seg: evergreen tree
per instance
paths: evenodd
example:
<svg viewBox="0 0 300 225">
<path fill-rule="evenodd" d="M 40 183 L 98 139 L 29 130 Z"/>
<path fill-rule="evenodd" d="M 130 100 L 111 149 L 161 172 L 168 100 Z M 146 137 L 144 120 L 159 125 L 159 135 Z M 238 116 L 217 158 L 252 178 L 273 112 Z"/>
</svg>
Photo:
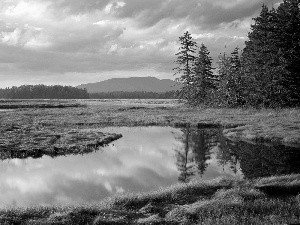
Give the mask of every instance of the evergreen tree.
<svg viewBox="0 0 300 225">
<path fill-rule="evenodd" d="M 222 106 L 226 106 L 230 105 L 229 100 L 228 100 L 230 95 L 229 90 L 227 87 L 228 82 L 228 78 L 230 71 L 230 58 L 224 51 L 224 54 L 220 54 L 218 58 L 217 67 L 217 74 L 220 81 L 218 85 L 217 90 L 215 93 L 215 97 L 218 102 L 217 105 Z"/>
<path fill-rule="evenodd" d="M 209 94 L 212 89 L 216 88 L 216 84 L 217 80 L 212 71 L 213 70 L 212 65 L 212 59 L 209 55 L 210 53 L 205 45 L 202 43 L 199 50 L 198 55 L 195 59 L 194 64 L 194 72 L 192 76 L 192 91 L 193 89 L 192 97 L 190 100 L 190 104 L 193 105 L 198 105 L 206 100 L 210 100 L 207 98 Z"/>
<path fill-rule="evenodd" d="M 240 106 L 244 104 L 244 89 L 243 78 L 241 70 L 241 62 L 239 54 L 239 49 L 240 48 L 236 47 L 229 57 L 224 52 L 224 55 L 220 55 L 218 65 L 218 74 L 220 81 L 218 88 L 218 96 L 220 99 L 220 104 L 230 106 Z"/>
<path fill-rule="evenodd" d="M 195 58 L 194 54 L 195 54 L 197 46 L 196 42 L 192 39 L 191 34 L 187 31 L 186 31 L 183 36 L 179 37 L 180 44 L 179 51 L 179 52 L 175 54 L 178 56 L 176 61 L 177 67 L 172 70 L 176 70 L 175 71 L 174 75 L 180 75 L 180 77 L 175 80 L 177 82 L 183 84 L 183 86 L 176 94 L 179 99 L 190 101 L 192 97 L 192 93 L 193 83 L 192 79 L 194 71 L 193 72 L 193 67 Z"/>
<path fill-rule="evenodd" d="M 282 105 L 287 102 L 288 96 L 282 84 L 284 80 L 283 74 L 285 73 L 281 52 L 277 45 L 278 37 L 276 34 L 276 10 L 272 9 L 270 12 L 267 6 L 263 5 L 260 15 L 254 19 L 255 23 L 251 27 L 251 31 L 248 35 L 249 41 L 247 41 L 242 56 L 243 71 L 245 75 L 245 93 L 247 96 L 247 104 L 252 106 L 275 107 Z"/>
<path fill-rule="evenodd" d="M 284 66 L 285 72 L 283 73 L 284 77 L 284 82 L 282 82 L 282 86 L 287 90 L 290 98 L 290 106 L 300 105 L 300 41 L 300 0 L 284 0 L 279 6 L 276 11 L 276 29 L 277 45 L 281 52 L 282 60 Z"/>
<path fill-rule="evenodd" d="M 246 74 L 247 84 L 246 90 L 248 94 L 248 104 L 257 106 L 258 105 L 266 105 L 263 101 L 264 97 L 264 88 L 268 80 L 266 77 L 266 72 L 265 68 L 267 57 L 266 59 L 266 54 L 268 50 L 269 45 L 268 41 L 268 33 L 267 28 L 270 22 L 269 17 L 269 12 L 268 7 L 264 5 L 260 14 L 257 18 L 254 18 L 255 23 L 251 27 L 251 31 L 248 35 L 249 41 L 246 41 L 246 46 L 243 53 L 243 61 L 244 71 Z"/>
</svg>

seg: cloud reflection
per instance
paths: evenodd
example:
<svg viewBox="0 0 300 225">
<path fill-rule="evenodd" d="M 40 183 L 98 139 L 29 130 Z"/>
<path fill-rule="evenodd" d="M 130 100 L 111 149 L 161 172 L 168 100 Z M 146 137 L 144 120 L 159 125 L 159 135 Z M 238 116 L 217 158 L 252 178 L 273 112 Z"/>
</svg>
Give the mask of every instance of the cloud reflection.
<svg viewBox="0 0 300 225">
<path fill-rule="evenodd" d="M 101 151 L 96 152 L 84 155 L 79 155 L 61 156 L 56 158 L 46 157 L 35 159 L 30 158 L 22 160 L 17 159 L 2 161 L 0 163 L 0 169 L 2 172 L 0 175 L 0 206 L 28 206 L 58 204 L 67 204 L 91 202 L 98 201 L 106 197 L 125 192 L 145 192 L 168 186 L 178 182 L 178 178 L 180 174 L 176 165 L 176 150 L 184 149 L 185 145 L 183 140 L 186 136 L 183 130 L 167 127 L 146 127 L 132 128 L 119 127 L 115 128 L 105 128 L 102 132 L 122 133 L 123 137 Z M 224 171 L 218 164 L 217 158 L 213 156 L 205 163 L 209 164 L 204 174 L 201 179 L 207 179 L 218 176 L 223 175 Z M 190 145 L 191 147 L 197 146 L 199 152 L 199 136 L 193 134 Z M 202 160 L 200 154 L 197 160 Z M 225 174 L 230 173 L 226 168 Z"/>
</svg>

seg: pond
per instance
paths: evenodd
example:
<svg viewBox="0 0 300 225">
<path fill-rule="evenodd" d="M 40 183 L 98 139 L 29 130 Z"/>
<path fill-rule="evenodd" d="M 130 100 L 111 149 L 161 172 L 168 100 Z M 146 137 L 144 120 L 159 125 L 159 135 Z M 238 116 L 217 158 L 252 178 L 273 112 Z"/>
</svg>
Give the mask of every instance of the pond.
<svg viewBox="0 0 300 225">
<path fill-rule="evenodd" d="M 88 154 L 63 156 L 52 158 L 46 155 L 41 158 L 13 159 L 0 161 L 0 207 L 48 205 L 57 204 L 93 203 L 107 197 L 126 192 L 145 192 L 172 185 L 178 182 L 188 182 L 192 179 L 212 179 L 220 176 L 233 177 L 240 179 L 295 173 L 300 173 L 300 149 L 281 146 L 254 145 L 249 143 L 230 141 L 224 138 L 220 129 L 181 129 L 169 127 L 113 127 L 100 129 L 101 131 L 113 133 L 121 133 L 124 137 L 99 150 Z"/>
</svg>

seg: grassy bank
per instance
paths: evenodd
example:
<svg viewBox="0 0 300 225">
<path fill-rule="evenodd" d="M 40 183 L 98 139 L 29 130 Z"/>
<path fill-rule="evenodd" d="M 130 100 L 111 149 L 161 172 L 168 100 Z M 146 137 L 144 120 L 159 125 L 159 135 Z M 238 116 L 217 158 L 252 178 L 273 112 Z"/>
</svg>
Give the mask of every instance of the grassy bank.
<svg viewBox="0 0 300 225">
<path fill-rule="evenodd" d="M 96 129 L 72 129 L 68 128 L 64 129 L 58 129 L 54 130 L 30 126 L 15 126 L 17 125 L 9 126 L 5 125 L 0 127 L 0 159 L 3 160 L 16 158 L 23 159 L 30 157 L 35 158 L 39 158 L 45 155 L 53 157 L 64 155 L 73 154 L 73 155 L 80 154 L 90 153 L 107 144 L 122 137 L 122 134 L 110 134 L 104 133 Z"/>
<path fill-rule="evenodd" d="M 110 102 L 90 102 L 86 108 L 38 109 L 20 109 L 12 111 L 0 111 L 1 115 L 0 121 L 1 125 L 15 126 L 31 126 L 55 130 L 61 127 L 73 129 L 82 128 L 96 128 L 108 126 L 150 126 L 155 125 L 180 127 L 181 126 L 207 127 L 216 126 L 220 126 L 225 128 L 224 135 L 231 139 L 251 141 L 262 141 L 287 144 L 288 145 L 300 145 L 300 109 L 296 108 L 288 109 L 227 109 L 225 108 L 193 109 L 177 105 L 147 104 L 124 105 L 120 104 L 110 104 Z"/>
<path fill-rule="evenodd" d="M 1 224 L 291 224 L 300 222 L 300 175 L 288 175 L 290 176 L 273 177 L 244 181 L 230 180 L 221 178 L 209 181 L 175 185 L 166 189 L 150 193 L 138 194 L 130 194 L 104 200 L 96 205 L 60 207 L 42 207 L 22 209 L 10 209 L 0 210 L 0 220 Z"/>
</svg>

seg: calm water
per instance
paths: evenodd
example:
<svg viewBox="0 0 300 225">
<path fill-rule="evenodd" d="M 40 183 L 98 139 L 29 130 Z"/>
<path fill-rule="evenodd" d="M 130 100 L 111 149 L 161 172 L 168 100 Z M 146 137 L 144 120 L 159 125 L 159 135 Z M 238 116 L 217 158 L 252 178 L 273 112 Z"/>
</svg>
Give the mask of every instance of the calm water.
<svg viewBox="0 0 300 225">
<path fill-rule="evenodd" d="M 300 173 L 300 150 L 281 146 L 276 147 L 270 146 L 261 146 L 244 143 L 236 143 L 226 140 L 218 129 L 195 130 L 185 129 L 178 129 L 167 127 L 150 127 L 122 128 L 106 128 L 101 130 L 106 132 L 121 133 L 123 137 L 99 151 L 84 155 L 77 155 L 63 156 L 54 158 L 46 157 L 35 159 L 15 159 L 0 161 L 0 206 L 26 206 L 94 202 L 119 193 L 130 192 L 141 192 L 154 190 L 171 185 L 178 182 L 187 182 L 192 179 L 210 179 L 220 176 L 235 177 L 240 179 L 244 177 L 251 178 L 279 174 Z"/>
</svg>

